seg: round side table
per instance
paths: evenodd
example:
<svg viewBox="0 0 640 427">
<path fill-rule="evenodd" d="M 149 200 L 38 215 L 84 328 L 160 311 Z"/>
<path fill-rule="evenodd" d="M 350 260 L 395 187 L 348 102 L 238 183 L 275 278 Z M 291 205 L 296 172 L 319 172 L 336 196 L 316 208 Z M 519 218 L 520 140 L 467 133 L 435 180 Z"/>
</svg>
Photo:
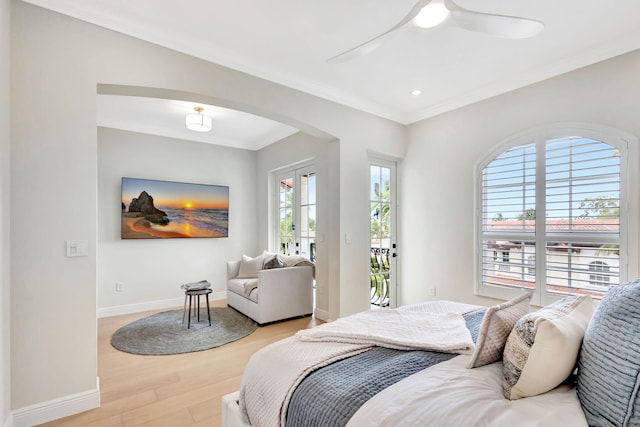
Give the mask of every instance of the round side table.
<svg viewBox="0 0 640 427">
<path fill-rule="evenodd" d="M 211 321 L 209 301 L 209 296 L 212 292 L 212 289 L 202 289 L 200 290 L 189 290 L 185 291 L 185 299 L 187 296 L 189 301 L 188 306 L 188 330 L 190 327 L 192 300 L 194 297 L 198 297 L 195 306 L 194 304 L 194 309 L 197 309 L 197 322 L 200 322 L 200 296 L 204 295 L 206 299 L 207 311 L 209 323 L 209 326 L 211 326 Z M 184 312 L 183 314 L 183 323 L 184 321 Z"/>
</svg>

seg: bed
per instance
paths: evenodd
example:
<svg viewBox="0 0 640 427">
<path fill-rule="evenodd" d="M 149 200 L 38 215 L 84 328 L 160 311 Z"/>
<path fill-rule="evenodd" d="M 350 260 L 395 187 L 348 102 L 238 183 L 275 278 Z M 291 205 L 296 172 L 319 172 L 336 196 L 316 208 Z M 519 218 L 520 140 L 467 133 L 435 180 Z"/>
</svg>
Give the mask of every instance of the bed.
<svg viewBox="0 0 640 427">
<path fill-rule="evenodd" d="M 635 281 L 611 290 L 597 307 L 589 296 L 570 296 L 541 309 L 529 312 L 529 295 L 525 294 L 511 301 L 488 308 L 443 301 L 418 304 L 397 309 L 381 319 L 373 312 L 350 316 L 267 346 L 252 356 L 247 366 L 240 391 L 222 397 L 223 427 L 304 426 L 441 426 L 445 425 L 486 426 L 537 426 L 640 425 L 639 407 L 640 339 L 635 336 L 640 328 L 640 282 Z M 415 335 L 404 341 L 392 321 L 388 336 L 377 336 L 380 325 L 389 324 L 390 317 L 398 316 L 406 327 L 430 336 L 416 345 Z M 451 330 L 451 338 L 427 331 L 422 319 L 442 325 L 442 330 Z M 464 336 L 459 326 L 460 320 L 469 336 Z M 350 327 L 356 323 L 355 330 L 364 331 L 354 335 Z"/>
</svg>

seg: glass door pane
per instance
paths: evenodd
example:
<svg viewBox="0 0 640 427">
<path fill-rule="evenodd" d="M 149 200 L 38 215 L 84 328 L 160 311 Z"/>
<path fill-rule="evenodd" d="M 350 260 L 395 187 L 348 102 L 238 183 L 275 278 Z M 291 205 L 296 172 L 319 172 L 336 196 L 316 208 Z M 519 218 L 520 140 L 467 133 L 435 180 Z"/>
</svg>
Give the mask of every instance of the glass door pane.
<svg viewBox="0 0 640 427">
<path fill-rule="evenodd" d="M 293 217 L 294 213 L 293 211 L 294 195 L 293 188 L 294 176 L 285 176 L 278 179 L 279 221 L 278 251 L 285 255 L 290 255 L 294 252 L 293 238 L 294 226 Z"/>
<path fill-rule="evenodd" d="M 278 242 L 278 252 L 287 255 L 300 255 L 313 261 L 316 259 L 316 176 L 312 166 L 296 169 L 276 176 L 278 202 L 278 211 L 277 216 L 279 223 L 277 234 Z"/>
<path fill-rule="evenodd" d="M 393 221 L 395 215 L 392 202 L 393 196 L 392 192 L 393 188 L 392 178 L 395 172 L 392 165 L 370 164 L 370 233 L 371 237 L 370 248 L 370 272 L 371 282 L 370 297 L 372 306 L 383 307 L 395 305 L 394 296 L 395 292 L 394 277 L 393 273 L 396 257 Z"/>
<path fill-rule="evenodd" d="M 299 224 L 300 224 L 298 236 L 299 246 L 299 254 L 315 262 L 316 253 L 315 250 L 316 226 L 316 178 L 315 173 L 304 169 L 300 169 L 296 171 L 298 179 L 300 193 L 299 218 Z"/>
</svg>

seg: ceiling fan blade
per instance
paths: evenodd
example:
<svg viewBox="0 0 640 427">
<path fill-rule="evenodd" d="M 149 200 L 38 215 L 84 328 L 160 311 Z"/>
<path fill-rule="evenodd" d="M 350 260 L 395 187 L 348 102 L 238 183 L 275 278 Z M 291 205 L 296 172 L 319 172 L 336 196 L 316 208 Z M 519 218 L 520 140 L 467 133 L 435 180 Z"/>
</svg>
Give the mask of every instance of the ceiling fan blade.
<svg viewBox="0 0 640 427">
<path fill-rule="evenodd" d="M 476 12 L 464 9 L 449 0 L 446 4 L 451 13 L 450 18 L 451 22 L 455 25 L 470 31 L 483 33 L 497 37 L 506 38 L 527 38 L 532 37 L 539 33 L 545 27 L 542 22 L 525 18 Z"/>
<path fill-rule="evenodd" d="M 394 28 L 364 43 L 339 54 L 326 60 L 327 63 L 334 64 L 344 63 L 357 57 L 363 56 L 377 49 L 389 35 L 401 29 L 399 28 Z"/>
<path fill-rule="evenodd" d="M 433 0 L 419 0 L 407 14 L 404 18 L 391 28 L 383 33 L 359 45 L 326 60 L 327 63 L 334 64 L 342 63 L 357 57 L 365 55 L 378 48 L 388 36 L 395 32 L 405 29 L 407 25 L 413 20 L 424 7 Z"/>
</svg>

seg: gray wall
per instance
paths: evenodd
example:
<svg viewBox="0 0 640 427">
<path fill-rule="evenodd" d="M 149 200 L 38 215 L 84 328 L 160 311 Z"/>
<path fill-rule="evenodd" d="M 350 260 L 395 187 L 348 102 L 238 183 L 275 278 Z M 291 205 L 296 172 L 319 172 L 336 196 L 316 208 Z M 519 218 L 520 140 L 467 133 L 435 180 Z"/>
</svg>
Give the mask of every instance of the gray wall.
<svg viewBox="0 0 640 427">
<path fill-rule="evenodd" d="M 96 333 L 98 198 L 98 153 L 96 115 L 96 93 L 100 84 L 117 85 L 133 92 L 142 88 L 159 88 L 186 94 L 197 94 L 186 100 L 211 103 L 262 115 L 289 124 L 326 141 L 339 140 L 330 150 L 328 202 L 336 212 L 326 244 L 333 252 L 329 267 L 329 315 L 334 318 L 368 308 L 368 223 L 362 219 L 368 216 L 367 198 L 368 172 L 367 149 L 399 157 L 404 154 L 404 126 L 185 55 L 13 0 L 11 49 L 21 53 L 12 59 L 11 222 L 11 243 L 12 332 L 11 337 L 12 404 L 13 410 L 96 389 L 97 370 Z M 68 258 L 64 257 L 64 242 L 69 238 L 89 241 L 89 258 Z M 354 241 L 348 245 L 340 237 L 349 232 Z"/>
<path fill-rule="evenodd" d="M 640 82 L 640 50 L 588 67 L 411 125 L 408 129 L 408 150 L 402 166 L 403 171 L 401 193 L 410 205 L 402 210 L 402 244 L 404 248 L 401 271 L 404 285 L 402 289 L 403 303 L 435 299 L 428 295 L 428 288 L 437 287 L 436 299 L 450 299 L 471 303 L 487 304 L 492 301 L 473 295 L 475 254 L 474 247 L 474 176 L 477 164 L 508 138 L 534 128 L 557 123 L 575 122 L 611 128 L 636 136 L 640 135 Z M 631 180 L 631 207 L 637 214 L 638 200 L 637 173 Z M 638 146 L 631 146 L 630 171 L 638 172 Z M 638 217 L 632 219 L 631 242 L 637 242 Z M 630 278 L 637 274 L 638 258 L 630 258 Z"/>
<path fill-rule="evenodd" d="M 215 293 L 224 294 L 226 287 L 226 259 L 239 259 L 243 252 L 252 253 L 256 252 L 256 153 L 251 151 L 104 128 L 98 128 L 98 262 L 97 269 L 98 313 L 134 312 L 154 304 L 167 307 L 178 305 L 184 296 L 179 284 L 206 279 L 211 282 Z M 121 177 L 127 177 L 228 186 L 230 197 L 229 238 L 122 240 L 120 215 Z M 124 292 L 115 292 L 115 282 L 124 283 Z"/>
<path fill-rule="evenodd" d="M 0 261 L 0 424 L 4 425 L 9 416 L 10 410 L 10 237 L 9 233 L 10 183 L 10 4 L 10 0 L 0 0 L 0 65 L 0 107 Z"/>
</svg>

